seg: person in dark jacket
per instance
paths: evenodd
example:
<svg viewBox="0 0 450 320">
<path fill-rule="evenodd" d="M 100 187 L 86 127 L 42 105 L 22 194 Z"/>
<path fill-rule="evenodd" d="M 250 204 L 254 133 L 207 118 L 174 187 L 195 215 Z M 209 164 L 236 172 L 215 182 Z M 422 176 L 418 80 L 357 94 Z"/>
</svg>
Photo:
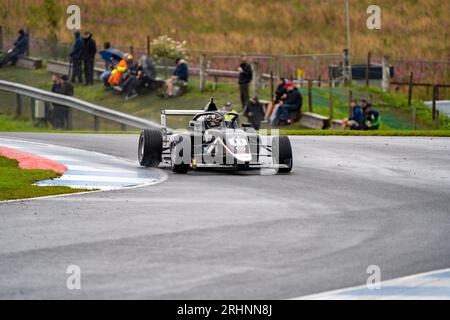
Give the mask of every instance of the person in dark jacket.
<svg viewBox="0 0 450 320">
<path fill-rule="evenodd" d="M 300 91 L 296 88 L 292 82 L 288 82 L 285 86 L 287 92 L 286 97 L 283 103 L 277 111 L 275 118 L 276 122 L 285 121 L 289 124 L 293 123 L 292 122 L 289 116 L 291 112 L 301 112 L 302 107 L 303 103 L 303 99 Z"/>
<path fill-rule="evenodd" d="M 25 54 L 29 44 L 29 41 L 28 34 L 22 29 L 18 31 L 18 35 L 19 35 L 17 39 L 14 43 L 14 48 L 8 51 L 4 58 L 0 60 L 0 68 L 10 62 L 13 66 L 16 64 L 19 57 L 20 56 Z"/>
<path fill-rule="evenodd" d="M 239 69 L 238 67 L 239 74 L 239 78 L 238 82 L 240 89 L 240 96 L 241 100 L 242 108 L 245 108 L 249 99 L 249 87 L 251 80 L 252 82 L 253 75 L 253 71 L 251 67 L 247 62 L 247 58 L 245 56 L 241 56 L 241 63 Z"/>
<path fill-rule="evenodd" d="M 248 120 L 252 126 L 255 130 L 259 130 L 260 129 L 261 121 L 263 120 L 264 116 L 264 111 L 263 107 L 259 101 L 257 96 L 255 96 L 251 98 L 247 104 L 246 108 L 244 110 L 244 114 L 248 119 Z"/>
<path fill-rule="evenodd" d="M 364 110 L 364 125 L 363 129 L 366 130 L 378 130 L 380 126 L 381 122 L 381 117 L 379 112 L 373 109 L 372 105 L 367 105 L 365 109 Z"/>
<path fill-rule="evenodd" d="M 70 55 L 72 67 L 71 80 L 72 83 L 76 83 L 78 79 L 79 84 L 83 82 L 82 71 L 82 58 L 83 40 L 81 39 L 81 35 L 80 31 L 76 31 L 74 34 L 75 41 L 74 42 L 71 54 Z"/>
<path fill-rule="evenodd" d="M 70 114 L 70 110 L 68 107 L 56 104 L 54 107 L 54 127 L 62 129 L 70 129 L 70 119 L 69 121 Z M 68 96 L 73 96 L 74 91 L 73 86 L 69 81 L 67 76 L 63 75 L 60 79 L 57 88 L 57 93 Z"/>
<path fill-rule="evenodd" d="M 174 86 L 182 86 L 187 84 L 189 76 L 189 71 L 188 66 L 185 60 L 180 58 L 175 59 L 176 67 L 172 76 L 170 79 L 166 80 L 166 92 L 167 96 L 172 97 L 174 94 Z"/>
<path fill-rule="evenodd" d="M 83 36 L 83 44 L 81 54 L 84 64 L 84 69 L 85 85 L 92 85 L 94 82 L 94 66 L 95 56 L 97 51 L 96 47 L 96 43 L 91 32 L 85 32 Z"/>
<path fill-rule="evenodd" d="M 350 105 L 352 109 L 352 113 L 351 117 L 348 118 L 343 120 L 343 125 L 344 129 L 348 129 L 349 128 L 352 130 L 361 130 L 363 129 L 364 121 L 364 116 L 363 109 L 357 104 L 355 100 L 352 100 Z"/>
</svg>

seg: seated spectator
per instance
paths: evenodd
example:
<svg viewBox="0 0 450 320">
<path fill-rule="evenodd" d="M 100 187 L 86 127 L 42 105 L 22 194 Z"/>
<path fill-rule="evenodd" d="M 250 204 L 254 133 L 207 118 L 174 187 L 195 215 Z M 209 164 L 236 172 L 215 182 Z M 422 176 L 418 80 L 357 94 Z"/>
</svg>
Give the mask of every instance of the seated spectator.
<svg viewBox="0 0 450 320">
<path fill-rule="evenodd" d="M 362 130 L 364 125 L 364 116 L 363 109 L 357 104 L 355 100 L 351 101 L 352 114 L 350 118 L 347 118 L 343 120 L 343 125 L 345 131 L 345 129 L 358 130 Z"/>
<path fill-rule="evenodd" d="M 378 130 L 380 126 L 381 121 L 381 117 L 378 111 L 374 110 L 372 106 L 368 104 L 365 109 L 364 112 L 364 125 L 363 129 L 366 130 Z"/>
<path fill-rule="evenodd" d="M 110 84 L 108 82 L 112 72 L 118 63 L 118 62 L 111 57 L 111 59 L 107 65 L 107 69 L 101 74 L 99 78 L 103 83 L 106 89 L 107 88 L 111 88 Z"/>
<path fill-rule="evenodd" d="M 276 114 L 276 110 L 277 111 L 279 106 L 283 103 L 282 98 L 287 92 L 285 87 L 286 81 L 284 78 L 278 78 L 277 81 L 277 87 L 274 93 L 273 94 L 272 100 L 269 104 L 266 111 L 264 121 L 273 120 L 272 115 Z"/>
<path fill-rule="evenodd" d="M 172 77 L 165 82 L 165 92 L 168 97 L 170 97 L 174 96 L 174 87 L 177 86 L 179 87 L 184 86 L 187 84 L 189 75 L 189 70 L 186 61 L 180 58 L 177 58 L 175 62 L 176 63 L 176 67 Z"/>
<path fill-rule="evenodd" d="M 10 61 L 13 66 L 17 63 L 18 58 L 22 55 L 24 55 L 28 47 L 29 42 L 28 35 L 25 31 L 21 29 L 21 30 L 18 31 L 19 36 L 15 42 L 14 43 L 14 48 L 9 50 L 5 56 L 0 60 L 0 68 L 9 63 Z"/>
<path fill-rule="evenodd" d="M 275 119 L 275 123 L 287 122 L 287 124 L 291 124 L 292 120 L 290 119 L 290 115 L 295 112 L 301 112 L 303 101 L 302 96 L 299 90 L 295 86 L 293 82 L 288 82 L 285 86 L 287 93 L 284 101 L 282 105 L 278 109 L 276 113 Z"/>
<path fill-rule="evenodd" d="M 264 118 L 264 110 L 262 105 L 259 101 L 258 97 L 254 95 L 249 101 L 246 106 L 244 110 L 244 114 L 248 119 L 248 120 L 252 126 L 255 130 L 259 130 L 260 128 L 261 122 Z"/>
<path fill-rule="evenodd" d="M 108 84 L 112 86 L 117 86 L 119 85 L 122 78 L 123 73 L 127 70 L 129 63 L 133 60 L 133 56 L 125 53 L 124 57 L 117 65 L 113 70 L 108 80 Z"/>
</svg>

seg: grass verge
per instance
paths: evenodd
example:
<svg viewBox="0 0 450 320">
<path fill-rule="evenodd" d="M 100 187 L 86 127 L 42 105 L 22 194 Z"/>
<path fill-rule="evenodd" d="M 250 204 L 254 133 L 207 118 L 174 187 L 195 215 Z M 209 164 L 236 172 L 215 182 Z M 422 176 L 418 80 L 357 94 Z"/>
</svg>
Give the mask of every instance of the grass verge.
<svg viewBox="0 0 450 320">
<path fill-rule="evenodd" d="M 83 189 L 74 189 L 67 187 L 54 186 L 44 187 L 32 185 L 38 181 L 56 178 L 60 175 L 50 170 L 34 170 L 22 169 L 18 167 L 18 163 L 15 159 L 10 159 L 0 156 L 0 200 L 8 200 L 30 198 L 53 195 L 74 193 L 88 191 Z"/>
<path fill-rule="evenodd" d="M 368 131 L 337 130 L 280 130 L 280 134 L 284 135 L 301 136 L 413 136 L 420 137 L 418 136 L 429 137 L 450 137 L 450 130 L 390 130 Z"/>
</svg>

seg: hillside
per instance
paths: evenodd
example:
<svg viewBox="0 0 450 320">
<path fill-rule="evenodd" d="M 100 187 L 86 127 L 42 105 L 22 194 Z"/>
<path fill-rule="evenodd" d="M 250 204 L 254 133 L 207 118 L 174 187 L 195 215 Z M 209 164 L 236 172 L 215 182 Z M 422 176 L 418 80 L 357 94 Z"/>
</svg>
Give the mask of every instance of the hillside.
<svg viewBox="0 0 450 320">
<path fill-rule="evenodd" d="M 320 52 L 340 52 L 346 45 L 344 1 L 338 0 L 319 1 L 315 0 L 295 0 L 277 1 L 255 0 L 244 1 L 236 0 L 196 0 L 170 1 L 151 0 L 105 1 L 81 0 L 77 1 L 64 0 L 58 1 L 63 9 L 66 5 L 76 3 L 82 7 L 82 28 L 94 32 L 99 43 L 110 41 L 118 45 L 144 47 L 146 36 L 155 37 L 162 34 L 168 34 L 179 40 L 187 40 L 189 48 L 219 52 L 315 53 Z M 375 55 L 388 54 L 395 58 L 438 60 L 446 60 L 450 57 L 449 24 L 450 0 L 378 0 L 377 4 L 382 8 L 382 31 L 371 31 L 366 28 L 367 8 L 373 2 L 366 0 L 351 0 L 352 50 L 355 55 L 364 56 L 370 49 Z M 0 24 L 7 26 L 10 31 L 25 25 L 28 21 L 35 36 L 45 36 L 46 21 L 33 17 L 34 11 L 42 5 L 42 0 L 0 0 L 0 7 L 4 9 L 0 15 Z M 58 37 L 61 41 L 68 42 L 71 37 L 71 32 L 64 28 L 65 21 L 62 13 Z"/>
</svg>

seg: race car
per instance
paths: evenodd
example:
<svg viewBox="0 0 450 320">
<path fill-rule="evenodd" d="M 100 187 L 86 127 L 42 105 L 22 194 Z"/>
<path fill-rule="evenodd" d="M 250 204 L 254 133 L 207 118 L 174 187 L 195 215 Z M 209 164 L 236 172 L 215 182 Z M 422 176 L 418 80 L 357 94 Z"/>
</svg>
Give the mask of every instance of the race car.
<svg viewBox="0 0 450 320">
<path fill-rule="evenodd" d="M 280 173 L 288 173 L 292 171 L 293 165 L 292 147 L 288 136 L 277 136 L 260 135 L 248 124 L 240 124 L 239 113 L 219 111 L 212 97 L 211 100 L 203 110 L 161 110 L 161 129 L 151 129 L 143 130 L 139 137 L 138 158 L 140 165 L 147 167 L 157 167 L 162 163 L 169 165 L 174 173 L 186 173 L 191 169 L 208 168 L 243 170 L 267 168 Z M 188 130 L 168 130 L 166 123 L 166 116 L 191 116 Z"/>
</svg>

